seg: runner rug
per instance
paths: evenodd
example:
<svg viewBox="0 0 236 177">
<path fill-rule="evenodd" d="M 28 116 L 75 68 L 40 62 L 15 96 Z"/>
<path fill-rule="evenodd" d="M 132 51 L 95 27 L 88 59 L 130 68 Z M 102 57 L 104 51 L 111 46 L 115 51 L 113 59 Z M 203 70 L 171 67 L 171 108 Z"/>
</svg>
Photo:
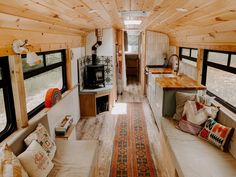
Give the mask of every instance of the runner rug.
<svg viewBox="0 0 236 177">
<path fill-rule="evenodd" d="M 117 122 L 116 129 L 116 133 L 114 143 L 112 164 L 111 165 L 111 170 L 110 177 L 156 177 L 156 174 L 153 162 L 151 156 L 150 152 L 147 132 L 142 103 L 128 103 L 127 115 L 119 115 Z"/>
</svg>

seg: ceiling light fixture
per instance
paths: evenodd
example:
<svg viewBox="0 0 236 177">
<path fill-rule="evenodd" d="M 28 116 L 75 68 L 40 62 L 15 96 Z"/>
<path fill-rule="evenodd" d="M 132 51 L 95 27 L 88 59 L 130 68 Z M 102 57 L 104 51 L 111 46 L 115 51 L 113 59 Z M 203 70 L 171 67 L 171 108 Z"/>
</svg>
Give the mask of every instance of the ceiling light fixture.
<svg viewBox="0 0 236 177">
<path fill-rule="evenodd" d="M 127 25 L 139 25 L 143 22 L 140 20 L 124 20 L 124 24 Z"/>
<path fill-rule="evenodd" d="M 181 12 L 186 12 L 189 11 L 185 8 L 176 8 L 176 11 Z"/>
<path fill-rule="evenodd" d="M 98 11 L 96 9 L 92 9 L 88 11 L 90 12 L 88 13 L 94 13 Z"/>
<path fill-rule="evenodd" d="M 145 17 L 149 16 L 150 13 L 145 11 L 140 11 L 136 10 L 135 12 L 135 10 L 131 11 L 123 10 L 125 11 L 119 11 L 119 15 L 122 17 Z"/>
</svg>

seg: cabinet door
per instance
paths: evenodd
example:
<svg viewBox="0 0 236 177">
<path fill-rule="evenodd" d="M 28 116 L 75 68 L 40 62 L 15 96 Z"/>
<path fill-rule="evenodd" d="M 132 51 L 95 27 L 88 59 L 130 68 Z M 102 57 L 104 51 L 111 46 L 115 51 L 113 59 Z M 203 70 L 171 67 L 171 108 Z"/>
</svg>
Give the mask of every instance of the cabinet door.
<svg viewBox="0 0 236 177">
<path fill-rule="evenodd" d="M 160 118 L 162 117 L 163 101 L 163 89 L 157 85 L 156 84 L 155 93 L 155 98 L 156 102 L 155 103 L 155 111 L 156 109 L 155 117 L 157 125 L 160 127 Z"/>
</svg>

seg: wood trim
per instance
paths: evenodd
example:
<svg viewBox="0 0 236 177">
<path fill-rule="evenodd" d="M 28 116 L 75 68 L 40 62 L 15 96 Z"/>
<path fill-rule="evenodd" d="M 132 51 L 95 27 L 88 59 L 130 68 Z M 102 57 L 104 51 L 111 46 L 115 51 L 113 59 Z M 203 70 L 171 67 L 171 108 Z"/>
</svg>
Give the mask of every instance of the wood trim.
<svg viewBox="0 0 236 177">
<path fill-rule="evenodd" d="M 71 68 L 71 58 L 72 60 L 71 55 L 71 51 L 72 50 L 68 49 L 66 51 L 66 72 L 67 86 L 68 89 L 72 89 L 72 75 L 71 71 L 72 73 Z"/>
<path fill-rule="evenodd" d="M 204 49 L 199 48 L 198 51 L 197 66 L 197 81 L 200 85 L 201 84 L 202 76 L 203 62 Z"/>
<path fill-rule="evenodd" d="M 22 66 L 21 57 L 18 55 L 14 55 L 16 56 L 11 56 L 9 57 L 9 61 L 11 76 L 11 80 L 12 84 L 14 101 L 16 116 L 17 124 L 18 128 L 20 127 L 24 128 L 28 126 L 28 119 L 26 101 L 26 97 L 24 83 L 23 70 Z"/>
</svg>

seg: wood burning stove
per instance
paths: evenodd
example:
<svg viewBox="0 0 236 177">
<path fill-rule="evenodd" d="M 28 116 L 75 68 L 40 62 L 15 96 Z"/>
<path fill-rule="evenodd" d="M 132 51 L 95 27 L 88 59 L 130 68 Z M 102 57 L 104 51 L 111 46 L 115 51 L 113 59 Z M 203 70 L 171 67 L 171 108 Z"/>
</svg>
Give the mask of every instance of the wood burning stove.
<svg viewBox="0 0 236 177">
<path fill-rule="evenodd" d="M 86 86 L 90 88 L 96 88 L 101 86 L 99 85 L 103 85 L 105 87 L 104 69 L 104 65 L 97 64 L 97 48 L 102 45 L 102 29 L 95 29 L 95 33 L 97 38 L 97 42 L 92 46 L 92 65 L 87 65 L 86 68 Z"/>
<path fill-rule="evenodd" d="M 87 87 L 92 88 L 96 88 L 101 86 L 102 84 L 105 87 L 104 69 L 104 65 L 93 64 L 91 65 L 87 65 L 86 67 L 87 75 L 86 79 L 87 83 Z"/>
</svg>

